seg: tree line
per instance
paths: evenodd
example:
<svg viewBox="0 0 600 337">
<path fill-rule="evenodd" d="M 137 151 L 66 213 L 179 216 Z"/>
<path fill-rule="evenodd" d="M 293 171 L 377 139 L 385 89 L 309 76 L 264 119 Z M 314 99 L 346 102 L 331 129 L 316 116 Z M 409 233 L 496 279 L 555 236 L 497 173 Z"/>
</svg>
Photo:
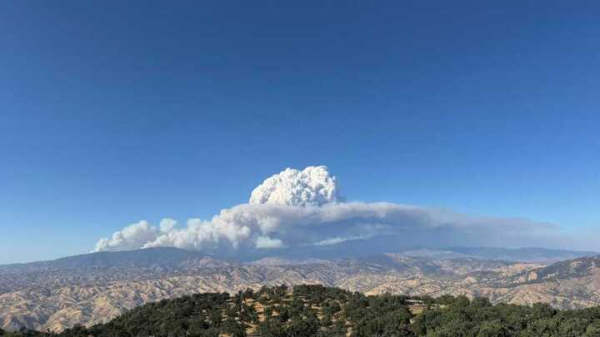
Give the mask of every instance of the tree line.
<svg viewBox="0 0 600 337">
<path fill-rule="evenodd" d="M 577 310 L 557 310 L 546 304 L 535 304 L 531 306 L 504 304 L 493 305 L 485 298 L 470 299 L 464 296 L 444 296 L 437 298 L 419 298 L 387 294 L 374 296 L 316 285 L 299 285 L 291 289 L 285 286 L 264 287 L 257 291 L 249 289 L 232 295 L 225 293 L 204 293 L 146 304 L 127 312 L 107 323 L 89 327 L 77 326 L 59 333 L 31 331 L 7 332 L 0 330 L 0 336 L 7 337 L 163 337 L 211 337 L 228 336 L 237 337 L 252 336 L 275 337 L 339 337 L 343 336 L 368 337 L 506 337 L 510 336 L 523 337 L 600 337 L 600 307 Z"/>
</svg>

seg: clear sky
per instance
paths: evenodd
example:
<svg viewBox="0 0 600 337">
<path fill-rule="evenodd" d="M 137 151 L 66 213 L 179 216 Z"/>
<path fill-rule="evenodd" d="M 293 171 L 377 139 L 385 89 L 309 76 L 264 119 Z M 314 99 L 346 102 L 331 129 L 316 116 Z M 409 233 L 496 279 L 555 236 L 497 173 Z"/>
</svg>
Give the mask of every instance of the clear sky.
<svg viewBox="0 0 600 337">
<path fill-rule="evenodd" d="M 267 177 L 286 168 L 325 164 L 338 178 L 348 200 L 383 201 L 448 208 L 465 213 L 528 218 L 558 224 L 567 231 L 585 231 L 600 226 L 600 6 L 597 1 L 518 1 L 471 1 L 238 1 L 0 1 L 0 264 L 45 259 L 91 251 L 96 240 L 140 219 L 211 217 L 221 209 L 248 201 L 251 190 Z"/>
</svg>

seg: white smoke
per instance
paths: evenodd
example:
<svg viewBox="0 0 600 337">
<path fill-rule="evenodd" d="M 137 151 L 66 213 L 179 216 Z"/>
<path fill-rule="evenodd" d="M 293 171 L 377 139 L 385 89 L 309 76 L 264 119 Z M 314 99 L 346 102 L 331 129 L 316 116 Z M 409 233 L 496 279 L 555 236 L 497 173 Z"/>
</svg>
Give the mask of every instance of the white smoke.
<svg viewBox="0 0 600 337">
<path fill-rule="evenodd" d="M 330 174 L 325 166 L 310 166 L 301 171 L 289 168 L 267 179 L 252 192 L 249 204 L 272 204 L 302 206 L 318 206 L 339 201 L 338 188 L 335 177 Z"/>
<path fill-rule="evenodd" d="M 159 227 L 161 232 L 166 233 L 170 232 L 177 224 L 177 221 L 173 219 L 165 218 L 160 223 Z"/>
<path fill-rule="evenodd" d="M 284 244 L 282 240 L 278 239 L 274 239 L 267 236 L 261 236 L 256 239 L 255 243 L 255 247 L 258 249 L 266 249 L 279 248 L 283 248 Z"/>
<path fill-rule="evenodd" d="M 341 237 L 337 236 L 339 237 L 334 237 L 325 239 L 321 241 L 314 243 L 315 246 L 328 246 L 335 245 L 350 241 L 361 240 L 369 239 L 371 237 L 369 236 L 355 236 Z"/>
<path fill-rule="evenodd" d="M 126 250 L 137 249 L 144 246 L 148 242 L 154 240 L 159 234 L 158 228 L 152 227 L 147 221 L 143 220 L 137 223 L 132 224 L 119 231 L 114 233 L 111 238 L 102 238 L 96 245 L 95 251 Z M 168 220 L 166 219 L 162 221 Z"/>
<path fill-rule="evenodd" d="M 267 179 L 253 191 L 249 203 L 222 210 L 210 220 L 190 219 L 184 228 L 178 228 L 175 219 L 164 219 L 157 228 L 144 221 L 126 227 L 109 238 L 103 238 L 96 244 L 95 251 L 112 251 L 167 246 L 215 253 L 231 251 L 244 252 L 263 250 L 292 249 L 296 247 L 321 247 L 338 246 L 343 243 L 360 242 L 366 251 L 369 246 L 369 240 L 382 237 L 414 245 L 457 244 L 471 243 L 477 245 L 520 244 L 532 238 L 538 238 L 552 231 L 554 227 L 520 219 L 474 217 L 449 211 L 388 203 L 369 203 L 341 202 L 335 177 L 331 176 L 325 166 L 309 167 L 302 171 L 288 169 Z"/>
</svg>

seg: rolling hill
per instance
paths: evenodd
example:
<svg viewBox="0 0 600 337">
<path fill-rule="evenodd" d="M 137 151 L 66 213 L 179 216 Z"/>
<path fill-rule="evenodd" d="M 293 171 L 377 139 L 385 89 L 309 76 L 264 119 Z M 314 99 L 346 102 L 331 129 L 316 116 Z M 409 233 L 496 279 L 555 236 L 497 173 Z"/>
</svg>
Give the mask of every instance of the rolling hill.
<svg viewBox="0 0 600 337">
<path fill-rule="evenodd" d="M 0 266 L 0 327 L 6 330 L 15 330 L 23 327 L 41 330 L 59 331 L 77 324 L 91 325 L 106 322 L 125 311 L 147 303 L 196 293 L 215 292 L 235 292 L 249 288 L 257 290 L 263 286 L 309 284 L 319 284 L 338 287 L 371 295 L 389 293 L 419 296 L 465 295 L 469 297 L 485 296 L 495 303 L 531 304 L 537 302 L 544 302 L 558 308 L 581 308 L 600 305 L 600 257 L 582 257 L 552 264 L 482 259 L 477 251 L 457 252 L 453 250 L 433 251 L 416 250 L 370 256 L 364 258 L 327 260 L 309 259 L 269 258 L 250 263 L 241 263 L 219 260 L 203 254 L 172 248 L 156 248 L 125 252 L 95 253 L 36 263 Z M 533 256 L 540 257 L 538 251 Z"/>
</svg>

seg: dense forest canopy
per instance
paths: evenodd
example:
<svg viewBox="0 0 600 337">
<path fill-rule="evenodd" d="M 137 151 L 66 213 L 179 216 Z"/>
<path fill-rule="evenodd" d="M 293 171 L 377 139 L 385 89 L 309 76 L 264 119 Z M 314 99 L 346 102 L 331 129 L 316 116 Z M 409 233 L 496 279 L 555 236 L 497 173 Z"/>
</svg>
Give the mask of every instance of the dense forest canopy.
<svg viewBox="0 0 600 337">
<path fill-rule="evenodd" d="M 579 337 L 600 336 L 600 307 L 578 310 L 559 311 L 545 304 L 535 304 L 531 306 L 500 304 L 493 306 L 486 298 L 477 298 L 470 300 L 466 297 L 415 298 L 387 294 L 374 296 L 316 285 L 299 285 L 290 290 L 287 286 L 264 287 L 257 291 L 247 290 L 234 295 L 223 293 L 205 293 L 152 303 L 136 308 L 105 324 L 96 325 L 88 328 L 77 326 L 58 334 L 32 331 L 10 332 L 0 331 L 0 336 L 7 337 L 89 337 L 178 336 L 207 337 L 230 336 L 234 337 L 251 336 L 277 337 L 342 336 L 371 336 L 392 337 L 399 336 L 454 337 L 498 337 L 509 336 L 532 337 L 536 336 Z"/>
</svg>

